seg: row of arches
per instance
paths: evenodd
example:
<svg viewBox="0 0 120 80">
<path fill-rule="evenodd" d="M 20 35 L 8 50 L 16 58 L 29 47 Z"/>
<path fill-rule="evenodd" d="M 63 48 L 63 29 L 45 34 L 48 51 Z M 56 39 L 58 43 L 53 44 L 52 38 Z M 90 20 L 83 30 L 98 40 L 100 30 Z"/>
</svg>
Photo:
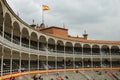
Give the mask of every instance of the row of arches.
<svg viewBox="0 0 120 80">
<path fill-rule="evenodd" d="M 69 69 L 80 68 L 99 68 L 97 67 L 101 68 L 106 67 L 108 68 L 113 67 L 118 67 L 120 66 L 119 63 L 120 63 L 119 58 L 105 58 L 97 57 L 93 58 L 89 57 L 80 58 L 76 57 L 67 57 L 51 56 L 44 56 L 37 54 L 33 54 L 20 51 L 15 50 L 5 46 L 1 44 L 0 45 L 0 61 L 1 65 L 0 68 L 2 72 L 6 74 L 6 73 L 10 73 L 9 72 L 9 71 L 14 72 L 24 71 L 40 70 L 57 69 L 67 69 L 71 68 Z M 8 72 L 6 72 L 7 70 Z"/>
<path fill-rule="evenodd" d="M 4 17 L 3 15 L 3 9 L 1 3 L 0 4 L 0 30 L 1 36 L 2 36 L 8 40 L 16 44 L 21 45 L 25 47 L 26 47 L 38 50 L 46 50 L 46 49 L 53 52 L 65 53 L 69 53 L 71 54 L 73 53 L 77 54 L 81 54 L 83 53 L 88 55 L 89 54 L 94 54 L 92 55 L 101 54 L 110 54 L 110 53 L 114 54 L 118 54 L 118 55 L 120 54 L 120 50 L 119 46 L 114 45 L 114 46 L 109 47 L 108 45 L 103 45 L 101 46 L 97 44 L 95 45 L 91 45 L 88 43 L 81 43 L 77 42 L 73 44 L 74 43 L 70 41 L 66 41 L 59 39 L 61 40 L 51 37 L 49 37 L 45 35 L 40 33 L 39 35 L 38 32 L 33 31 L 29 31 L 32 29 L 24 27 L 19 24 L 19 22 L 15 21 L 13 22 L 11 17 L 9 13 L 6 12 Z"/>
</svg>

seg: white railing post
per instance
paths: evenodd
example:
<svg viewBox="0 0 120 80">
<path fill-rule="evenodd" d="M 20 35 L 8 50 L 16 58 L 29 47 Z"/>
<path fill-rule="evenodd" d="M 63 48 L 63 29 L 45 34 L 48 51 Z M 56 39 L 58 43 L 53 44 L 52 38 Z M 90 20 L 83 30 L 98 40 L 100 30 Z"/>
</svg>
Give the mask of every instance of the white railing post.
<svg viewBox="0 0 120 80">
<path fill-rule="evenodd" d="M 4 46 L 2 46 L 2 50 L 1 61 L 1 76 L 3 76 L 3 66 L 4 54 Z"/>
<path fill-rule="evenodd" d="M 66 69 L 66 49 L 64 45 L 64 69 Z M 66 73 L 66 70 L 65 71 Z"/>
<path fill-rule="evenodd" d="M 74 46 L 73 49 L 73 69 L 75 69 L 75 57 Z"/>
<path fill-rule="evenodd" d="M 29 35 L 29 50 L 28 61 L 28 69 L 30 73 L 30 56 L 31 44 L 31 37 Z"/>
<path fill-rule="evenodd" d="M 10 59 L 10 73 L 12 76 L 12 61 L 13 63 L 12 58 L 12 50 L 11 48 Z"/>
<path fill-rule="evenodd" d="M 101 67 L 101 69 L 103 64 L 102 63 L 102 47 L 100 45 L 100 61 Z"/>
<path fill-rule="evenodd" d="M 93 71 L 93 56 L 92 49 L 92 45 L 91 48 L 91 67 Z"/>
<path fill-rule="evenodd" d="M 112 70 L 112 57 L 111 52 L 111 48 L 109 49 L 110 55 L 110 67 Z"/>
<path fill-rule="evenodd" d="M 37 64 L 38 70 L 39 72 L 39 66 L 40 68 L 39 63 L 39 54 L 38 56 L 37 54 L 38 57 L 37 61 L 38 59 Z"/>
<path fill-rule="evenodd" d="M 84 50 L 83 52 L 84 48 L 83 50 L 83 45 L 81 46 L 82 48 L 82 67 L 84 73 Z"/>
</svg>

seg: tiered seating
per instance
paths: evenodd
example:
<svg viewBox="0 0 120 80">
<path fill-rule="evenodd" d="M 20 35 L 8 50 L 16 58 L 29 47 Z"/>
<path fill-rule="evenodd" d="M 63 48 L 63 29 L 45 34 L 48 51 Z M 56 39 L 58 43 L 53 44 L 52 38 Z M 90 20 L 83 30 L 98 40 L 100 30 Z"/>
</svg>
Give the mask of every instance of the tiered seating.
<svg viewBox="0 0 120 80">
<path fill-rule="evenodd" d="M 109 75 L 109 72 L 111 71 L 85 71 L 85 73 L 84 71 L 85 75 L 89 76 L 92 80 L 116 80 L 114 77 Z"/>
</svg>

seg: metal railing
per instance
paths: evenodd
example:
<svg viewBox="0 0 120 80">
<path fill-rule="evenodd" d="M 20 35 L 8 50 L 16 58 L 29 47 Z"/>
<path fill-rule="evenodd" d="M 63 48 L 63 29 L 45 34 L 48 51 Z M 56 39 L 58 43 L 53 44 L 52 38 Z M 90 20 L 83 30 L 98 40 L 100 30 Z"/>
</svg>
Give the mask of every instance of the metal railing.
<svg viewBox="0 0 120 80">
<path fill-rule="evenodd" d="M 2 38 L 4 37 L 0 36 L 0 42 L 10 47 L 15 49 L 20 50 L 27 52 L 33 53 L 37 54 L 35 53 L 39 54 L 40 52 L 41 55 L 45 55 L 46 51 L 44 48 L 39 48 L 39 51 L 37 47 L 31 45 L 29 50 L 29 45 L 24 43 L 20 43 L 23 45 L 21 47 L 20 44 L 19 40 L 13 39 L 13 42 L 11 42 L 11 40 L 10 36 L 9 36 L 6 34 L 5 33 L 6 38 Z M 59 55 L 64 57 L 64 55 L 63 54 L 61 55 L 62 54 L 60 53 L 64 53 L 64 51 L 49 50 L 48 50 L 48 53 L 52 53 L 49 55 L 53 55 L 54 57 L 54 53 L 55 54 Z M 108 56 L 109 58 L 110 54 L 108 53 L 100 52 L 102 53 L 95 53 L 91 55 L 93 56 L 93 57 L 101 55 L 101 56 L 106 57 Z M 73 57 L 73 55 L 70 55 L 74 53 L 71 51 L 65 51 L 66 56 L 67 55 L 68 57 L 68 54 L 70 58 L 70 56 Z M 83 56 L 88 56 L 88 58 L 91 54 L 90 52 L 88 53 L 84 53 L 83 52 Z M 75 55 L 81 55 L 82 53 L 80 52 L 74 52 Z M 114 54 L 116 53 L 113 54 L 113 52 L 111 56 L 118 57 L 114 55 L 118 55 L 118 53 Z"/>
</svg>

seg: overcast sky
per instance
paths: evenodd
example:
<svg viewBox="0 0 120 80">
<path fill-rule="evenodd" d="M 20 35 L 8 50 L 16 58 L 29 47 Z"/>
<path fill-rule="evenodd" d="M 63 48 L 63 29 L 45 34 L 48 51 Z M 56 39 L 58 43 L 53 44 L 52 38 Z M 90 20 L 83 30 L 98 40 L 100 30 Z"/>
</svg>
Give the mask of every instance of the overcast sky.
<svg viewBox="0 0 120 80">
<path fill-rule="evenodd" d="M 42 13 L 42 4 L 47 5 L 51 8 L 50 9 L 49 11 L 45 11 L 45 24 L 49 26 L 56 26 L 63 27 L 64 24 L 65 26 L 65 27 L 69 29 L 69 35 L 75 36 L 79 35 L 81 37 L 85 30 L 89 34 L 88 38 L 90 39 L 107 40 L 111 40 L 120 41 L 120 0 L 7 0 L 8 3 L 14 11 L 15 13 L 19 13 L 20 18 L 24 19 L 23 20 L 29 24 L 32 24 L 32 20 L 34 19 L 36 24 L 40 24 L 42 21 L 41 17 Z"/>
</svg>

